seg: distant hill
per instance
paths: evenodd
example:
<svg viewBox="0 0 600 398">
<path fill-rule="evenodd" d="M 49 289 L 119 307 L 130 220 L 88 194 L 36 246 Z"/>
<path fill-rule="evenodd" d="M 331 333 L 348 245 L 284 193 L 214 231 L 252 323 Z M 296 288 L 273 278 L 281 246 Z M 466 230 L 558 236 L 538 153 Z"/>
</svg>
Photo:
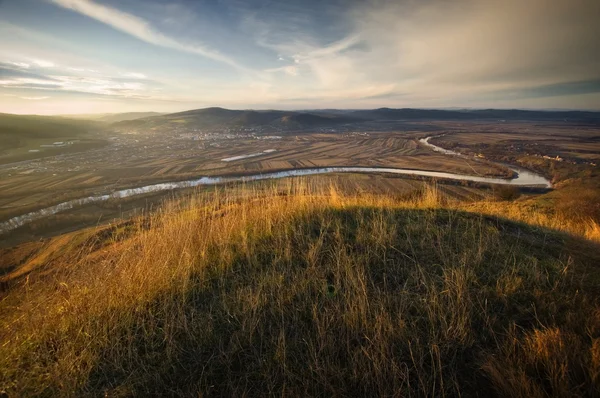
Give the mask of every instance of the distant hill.
<svg viewBox="0 0 600 398">
<path fill-rule="evenodd" d="M 79 138 L 85 135 L 91 130 L 97 128 L 99 124 L 94 121 L 73 119 L 55 116 L 22 115 L 6 114 L 0 114 L 0 152 L 25 146 L 31 141 L 36 140 L 58 140 L 68 138 Z"/>
<path fill-rule="evenodd" d="M 68 115 L 64 115 L 64 117 L 75 119 L 83 119 L 103 122 L 108 123 L 113 123 L 123 121 L 132 120 L 149 117 L 162 115 L 164 113 L 154 112 L 130 112 L 126 113 L 119 113 L 97 114 L 86 114 Z"/>
<path fill-rule="evenodd" d="M 472 110 L 468 109 L 462 110 L 417 109 L 409 108 L 395 109 L 391 108 L 378 108 L 380 109 L 351 111 L 346 115 L 371 120 L 499 120 L 542 121 L 570 121 L 600 123 L 600 112 L 576 111 L 539 111 L 510 109 L 506 110 L 502 109 L 494 109 Z"/>
<path fill-rule="evenodd" d="M 497 121 L 501 120 L 520 121 L 561 121 L 595 123 L 600 123 L 600 112 L 572 111 L 545 111 L 488 109 L 480 110 L 459 110 L 421 109 L 405 108 L 401 109 L 383 108 L 368 110 L 337 110 L 333 109 L 323 110 L 297 111 L 265 110 L 233 110 L 215 107 L 168 114 L 159 115 L 153 114 L 147 117 L 135 118 L 124 118 L 111 125 L 117 129 L 124 129 L 170 127 L 184 126 L 203 129 L 226 128 L 245 128 L 268 127 L 289 130 L 333 126 L 343 124 L 373 121 L 437 121 L 460 120 L 484 120 Z"/>
<path fill-rule="evenodd" d="M 170 126 L 183 126 L 199 128 L 246 128 L 255 127 L 298 128 L 315 127 L 365 121 L 364 119 L 342 114 L 318 114 L 302 112 L 271 110 L 232 110 L 215 107 L 207 108 L 156 116 L 133 120 L 120 121 L 111 125 L 115 128 L 121 129 L 136 128 L 152 128 Z"/>
<path fill-rule="evenodd" d="M 122 121 L 139 119 L 149 117 L 162 115 L 162 113 L 154 112 L 131 112 L 127 113 L 108 114 L 101 117 L 95 120 L 111 123 Z"/>
</svg>

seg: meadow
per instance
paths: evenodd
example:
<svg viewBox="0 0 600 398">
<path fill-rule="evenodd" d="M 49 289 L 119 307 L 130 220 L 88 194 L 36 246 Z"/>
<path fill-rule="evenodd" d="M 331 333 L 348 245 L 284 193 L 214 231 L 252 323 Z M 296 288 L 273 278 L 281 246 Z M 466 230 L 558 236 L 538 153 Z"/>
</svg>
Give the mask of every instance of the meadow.
<svg viewBox="0 0 600 398">
<path fill-rule="evenodd" d="M 181 395 L 216 396 L 228 395 L 457 396 L 597 396 L 600 391 L 599 229 L 598 221 L 555 210 L 532 212 L 532 197 L 512 198 L 505 193 L 467 203 L 448 196 L 434 184 L 404 194 L 348 192 L 334 184 L 316 184 L 298 178 L 272 185 L 271 190 L 240 185 L 170 201 L 158 211 L 110 226 L 70 233 L 33 248 L 4 281 L 0 312 L 0 388 L 9 395 L 78 396 Z"/>
</svg>

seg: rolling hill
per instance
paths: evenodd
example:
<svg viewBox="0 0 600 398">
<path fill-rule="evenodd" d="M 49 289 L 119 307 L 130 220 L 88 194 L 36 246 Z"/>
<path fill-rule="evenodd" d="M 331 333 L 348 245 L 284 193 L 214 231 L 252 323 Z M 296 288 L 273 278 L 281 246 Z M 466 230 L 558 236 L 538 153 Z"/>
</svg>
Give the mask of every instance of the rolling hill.
<svg viewBox="0 0 600 398">
<path fill-rule="evenodd" d="M 600 341 L 598 224 L 588 225 L 558 215 L 546 218 L 522 208 L 523 202 L 490 202 L 459 204 L 447 201 L 433 185 L 412 197 L 365 194 L 348 195 L 333 186 L 317 192 L 299 182 L 279 191 L 249 187 L 217 194 L 208 193 L 166 206 L 161 212 L 111 226 L 72 233 L 46 242 L 35 242 L 0 254 L 13 264 L 0 296 L 0 388 L 6 396 L 405 396 L 491 396 L 532 397 L 596 396 L 600 385 Z M 558 231 L 571 224 L 573 235 Z"/>
<path fill-rule="evenodd" d="M 45 142 L 53 140 L 78 139 L 89 135 L 89 133 L 99 127 L 98 123 L 87 120 L 81 120 L 52 116 L 0 114 L 0 152 L 5 152 L 14 149 L 24 147 L 33 142 Z"/>
<path fill-rule="evenodd" d="M 331 114 L 317 114 L 302 112 L 270 110 L 259 111 L 253 110 L 232 110 L 216 107 L 208 108 L 175 113 L 115 123 L 111 126 L 118 129 L 137 128 L 153 128 L 169 126 L 174 127 L 184 125 L 190 127 L 209 129 L 214 128 L 229 128 L 272 127 L 293 129 L 299 128 L 326 126 L 365 121 L 354 116 Z"/>
<path fill-rule="evenodd" d="M 0 164 L 5 164 L 67 153 L 79 152 L 103 146 L 107 143 L 102 134 L 103 128 L 101 122 L 55 116 L 0 114 Z M 73 142 L 69 145 L 50 147 L 53 142 Z"/>
<path fill-rule="evenodd" d="M 153 112 L 129 112 L 125 113 L 119 113 L 97 114 L 84 114 L 60 115 L 67 118 L 76 119 L 81 119 L 97 121 L 107 123 L 114 123 L 122 121 L 132 120 L 149 117 L 161 115 L 165 113 Z"/>
<path fill-rule="evenodd" d="M 600 123 L 600 112 L 566 111 L 541 111 L 488 109 L 484 110 L 454 110 L 416 109 L 406 108 L 402 109 L 382 108 L 370 110 L 320 110 L 298 111 L 262 110 L 233 110 L 216 107 L 207 108 L 174 113 L 119 121 L 110 126 L 117 129 L 154 128 L 183 126 L 204 129 L 231 128 L 245 128 L 268 127 L 286 130 L 297 130 L 346 124 L 379 121 L 432 121 L 477 120 L 538 121 L 560 121 L 594 123 Z"/>
</svg>

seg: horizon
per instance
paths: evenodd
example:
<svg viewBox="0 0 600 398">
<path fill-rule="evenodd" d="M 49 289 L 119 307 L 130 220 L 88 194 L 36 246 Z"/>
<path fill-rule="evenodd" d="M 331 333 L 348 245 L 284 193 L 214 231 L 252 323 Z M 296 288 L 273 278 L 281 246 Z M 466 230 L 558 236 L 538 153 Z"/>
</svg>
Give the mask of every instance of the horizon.
<svg viewBox="0 0 600 398">
<path fill-rule="evenodd" d="M 121 112 L 92 112 L 70 113 L 18 113 L 0 112 L 0 114 L 23 116 L 53 116 L 62 117 L 79 116 L 77 117 L 88 116 L 117 115 L 132 113 L 132 114 L 143 113 L 152 113 L 164 115 L 188 112 L 211 109 L 221 109 L 237 111 L 253 111 L 258 112 L 277 111 L 298 112 L 296 113 L 307 112 L 318 112 L 330 110 L 333 111 L 364 111 L 384 109 L 401 110 L 427 110 L 454 111 L 458 112 L 463 111 L 483 111 L 487 110 L 494 111 L 517 111 L 540 112 L 581 112 L 600 113 L 600 109 L 555 108 L 512 108 L 508 107 L 504 108 L 468 107 L 432 107 L 428 108 L 410 107 L 395 108 L 383 106 L 376 108 L 315 108 L 307 109 L 303 108 L 293 109 L 261 108 L 238 108 L 218 106 L 208 106 L 201 108 L 177 110 L 170 112 L 163 112 L 152 110 L 153 109 L 139 111 Z"/>
<path fill-rule="evenodd" d="M 513 0 L 499 2 L 492 0 L 462 0 L 450 3 L 438 0 L 428 2 L 336 0 L 322 4 L 316 1 L 224 0 L 219 2 L 179 0 L 168 1 L 26 0 L 0 0 L 0 34 L 11 39 L 0 42 L 0 112 L 17 114 L 68 115 L 142 112 L 173 113 L 218 105 L 227 109 L 294 110 L 403 108 L 426 109 L 503 109 L 600 111 L 600 24 L 600 4 L 593 0 L 534 0 L 526 4 Z"/>
</svg>

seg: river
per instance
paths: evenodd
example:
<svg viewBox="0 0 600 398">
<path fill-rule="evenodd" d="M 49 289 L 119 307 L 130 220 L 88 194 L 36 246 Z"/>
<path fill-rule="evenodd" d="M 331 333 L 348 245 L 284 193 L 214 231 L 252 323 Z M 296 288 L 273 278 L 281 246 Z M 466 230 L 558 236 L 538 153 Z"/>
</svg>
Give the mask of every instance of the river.
<svg viewBox="0 0 600 398">
<path fill-rule="evenodd" d="M 459 180 L 493 184 L 498 184 L 531 187 L 551 188 L 552 184 L 545 177 L 524 169 L 508 165 L 503 165 L 517 173 L 516 177 L 510 179 L 465 175 L 454 173 L 407 169 L 402 168 L 366 167 L 355 166 L 351 167 L 327 167 L 304 169 L 297 169 L 241 176 L 219 177 L 202 177 L 198 179 L 183 181 L 162 183 L 121 190 L 108 194 L 93 196 L 72 200 L 19 216 L 0 223 L 0 234 L 8 232 L 38 219 L 84 205 L 101 202 L 113 198 L 124 198 L 142 194 L 208 185 L 213 185 L 236 182 L 252 181 L 332 173 L 378 173 L 410 175 Z M 433 136 L 418 140 L 433 150 L 449 156 L 466 156 L 434 145 L 428 142 Z"/>
</svg>

